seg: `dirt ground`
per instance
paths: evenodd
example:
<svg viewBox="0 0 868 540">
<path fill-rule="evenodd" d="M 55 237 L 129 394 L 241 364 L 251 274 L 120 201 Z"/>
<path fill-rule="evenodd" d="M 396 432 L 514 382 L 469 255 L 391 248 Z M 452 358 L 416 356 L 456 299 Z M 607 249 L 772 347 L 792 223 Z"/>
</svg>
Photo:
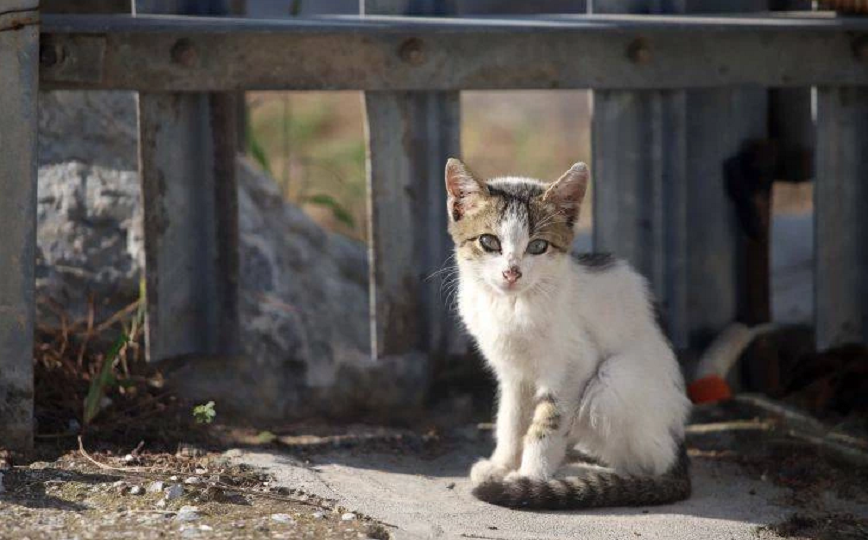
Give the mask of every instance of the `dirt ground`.
<svg viewBox="0 0 868 540">
<path fill-rule="evenodd" d="M 343 463 L 388 459 L 425 464 L 451 459 L 469 439 L 483 453 L 490 435 L 490 424 L 417 431 L 359 425 L 345 426 L 302 424 L 267 432 L 211 426 L 211 431 L 220 435 L 207 446 L 179 445 L 177 452 L 149 451 L 148 446 L 126 447 L 119 443 L 92 443 L 98 450 L 71 447 L 58 451 L 56 445 L 42 441 L 37 451 L 39 461 L 16 463 L 0 462 L 3 489 L 0 493 L 0 538 L 98 539 L 119 538 L 253 538 L 382 539 L 403 537 L 397 526 L 375 520 L 331 500 L 300 491 L 299 486 L 280 482 L 260 469 L 238 464 L 238 457 L 250 452 L 267 452 L 297 464 L 314 473 L 340 453 Z M 784 519 L 752 528 L 751 539 L 768 540 L 783 538 L 822 540 L 868 539 L 868 464 L 859 464 L 860 457 L 793 436 L 802 429 L 799 418 L 792 419 L 740 403 L 698 408 L 688 431 L 690 454 L 699 471 L 737 465 L 744 480 L 770 486 Z M 221 450 L 235 446 L 244 450 Z"/>
<path fill-rule="evenodd" d="M 148 539 L 181 537 L 186 538 L 249 538 L 384 539 L 390 536 L 385 526 L 334 504 L 327 500 L 270 486 L 270 478 L 246 467 L 228 465 L 227 457 L 183 446 L 177 454 L 140 452 L 125 454 L 105 451 L 93 454 L 71 451 L 52 461 L 38 461 L 1 470 L 3 490 L 0 494 L 0 539 L 108 539 L 121 538 Z"/>
</svg>

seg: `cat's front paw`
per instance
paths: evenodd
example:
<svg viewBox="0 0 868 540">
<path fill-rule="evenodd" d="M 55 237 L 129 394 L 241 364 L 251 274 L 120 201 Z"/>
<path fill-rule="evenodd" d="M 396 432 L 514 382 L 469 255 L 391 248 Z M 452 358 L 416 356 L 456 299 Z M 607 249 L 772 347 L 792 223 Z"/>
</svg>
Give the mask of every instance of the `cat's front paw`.
<svg viewBox="0 0 868 540">
<path fill-rule="evenodd" d="M 504 482 L 509 483 L 513 483 L 517 482 L 527 477 L 519 471 L 512 471 L 506 475 L 503 479 Z"/>
<path fill-rule="evenodd" d="M 520 469 L 511 472 L 504 477 L 504 482 L 512 483 L 524 479 L 528 479 L 536 481 L 545 481 L 550 479 L 551 475 L 546 473 L 544 470 L 528 469 Z"/>
<path fill-rule="evenodd" d="M 471 483 L 476 486 L 486 482 L 502 480 L 506 475 L 510 473 L 510 469 L 503 465 L 488 459 L 481 459 L 475 463 L 471 469 L 470 474 Z"/>
</svg>

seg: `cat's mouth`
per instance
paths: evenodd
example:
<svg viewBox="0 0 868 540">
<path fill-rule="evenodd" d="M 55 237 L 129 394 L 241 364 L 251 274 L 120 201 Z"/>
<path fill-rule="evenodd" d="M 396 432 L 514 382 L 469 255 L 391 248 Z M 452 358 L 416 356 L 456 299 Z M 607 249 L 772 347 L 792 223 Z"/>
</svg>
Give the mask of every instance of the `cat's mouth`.
<svg viewBox="0 0 868 540">
<path fill-rule="evenodd" d="M 502 294 L 509 295 L 514 295 L 522 293 L 528 288 L 527 283 L 520 280 L 516 281 L 496 280 L 492 287 L 493 288 Z"/>
</svg>

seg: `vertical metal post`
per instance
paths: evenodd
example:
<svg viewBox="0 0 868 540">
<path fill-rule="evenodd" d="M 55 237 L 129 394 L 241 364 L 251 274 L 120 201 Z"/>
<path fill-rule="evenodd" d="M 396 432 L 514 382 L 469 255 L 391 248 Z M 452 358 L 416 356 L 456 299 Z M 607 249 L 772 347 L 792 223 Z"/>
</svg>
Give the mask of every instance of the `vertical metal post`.
<svg viewBox="0 0 868 540">
<path fill-rule="evenodd" d="M 817 348 L 824 349 L 850 342 L 868 343 L 868 181 L 868 90 L 861 88 L 818 87 L 817 92 L 817 116 L 815 210 L 815 316 Z"/>
<path fill-rule="evenodd" d="M 803 88 L 778 88 L 769 90 L 769 137 L 777 142 L 780 159 L 776 179 L 799 182 L 813 178 L 814 168 L 814 146 L 815 128 L 812 117 L 812 91 L 810 87 Z M 778 11 L 812 11 L 812 0 L 769 0 L 770 9 Z"/>
<path fill-rule="evenodd" d="M 196 94 L 139 93 L 140 169 L 144 201 L 147 295 L 148 304 L 147 333 L 148 357 L 153 361 L 188 355 L 231 355 L 237 351 L 239 338 L 238 303 L 238 235 L 235 160 L 237 145 L 236 95 L 231 93 Z M 225 15 L 229 6 L 227 0 L 203 2 L 158 2 L 136 0 L 137 13 L 177 13 L 203 15 Z M 180 39 L 168 53 L 180 65 L 196 65 L 202 53 L 193 41 Z"/>
<path fill-rule="evenodd" d="M 593 95 L 594 243 L 596 250 L 613 252 L 631 261 L 650 281 L 652 289 L 661 304 L 670 338 L 678 349 L 697 344 L 736 318 L 739 281 L 738 269 L 739 237 L 736 220 L 725 190 L 723 162 L 738 152 L 744 140 L 766 137 L 766 95 L 763 89 L 717 89 L 682 91 L 595 91 Z M 704 11 L 755 11 L 765 6 L 763 1 L 718 2 L 711 1 L 598 0 L 589 6 L 592 13 L 694 13 Z M 639 40 L 626 52 L 637 64 L 654 59 L 654 40 Z"/>
<path fill-rule="evenodd" d="M 0 244 L 0 357 L 0 445 L 13 451 L 26 453 L 31 450 L 33 437 L 33 370 L 37 171 L 37 98 L 39 47 L 39 13 L 37 0 L 10 0 L 0 5 L 0 228 L 3 232 Z"/>
<path fill-rule="evenodd" d="M 371 324 L 373 355 L 377 358 L 406 354 L 416 350 L 426 351 L 435 359 L 444 355 L 456 329 L 440 294 L 442 276 L 427 279 L 446 263 L 451 251 L 443 202 L 443 170 L 446 158 L 460 153 L 460 105 L 458 92 L 365 92 L 366 126 L 368 141 L 367 167 L 369 200 L 369 236 L 371 303 Z M 361 14 L 440 15 L 456 12 L 454 2 L 406 0 L 361 0 Z M 422 65 L 425 61 L 425 42 L 410 38 L 400 45 L 396 52 L 405 63 Z"/>
</svg>

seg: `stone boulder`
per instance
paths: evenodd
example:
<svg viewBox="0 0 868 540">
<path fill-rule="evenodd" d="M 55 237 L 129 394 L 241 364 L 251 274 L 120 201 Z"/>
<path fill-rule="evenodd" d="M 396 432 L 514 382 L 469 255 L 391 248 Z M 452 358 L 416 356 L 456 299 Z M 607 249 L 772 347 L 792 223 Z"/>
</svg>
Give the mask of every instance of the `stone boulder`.
<svg viewBox="0 0 868 540">
<path fill-rule="evenodd" d="M 215 399 L 222 411 L 243 413 L 246 417 L 267 420 L 308 415 L 341 416 L 379 411 L 393 404 L 418 400 L 418 380 L 423 374 L 424 363 L 371 362 L 369 351 L 367 264 L 365 245 L 322 229 L 300 209 L 285 202 L 273 181 L 249 162 L 239 158 L 240 287 L 243 354 L 237 358 L 199 359 L 163 366 L 182 396 L 192 400 Z M 135 95 L 122 92 L 51 92 L 40 97 L 40 147 L 37 284 L 41 320 L 48 323 L 54 312 L 46 308 L 53 300 L 74 317 L 84 317 L 91 297 L 97 307 L 97 318 L 104 318 L 136 300 L 143 266 L 142 212 L 136 158 Z"/>
</svg>

